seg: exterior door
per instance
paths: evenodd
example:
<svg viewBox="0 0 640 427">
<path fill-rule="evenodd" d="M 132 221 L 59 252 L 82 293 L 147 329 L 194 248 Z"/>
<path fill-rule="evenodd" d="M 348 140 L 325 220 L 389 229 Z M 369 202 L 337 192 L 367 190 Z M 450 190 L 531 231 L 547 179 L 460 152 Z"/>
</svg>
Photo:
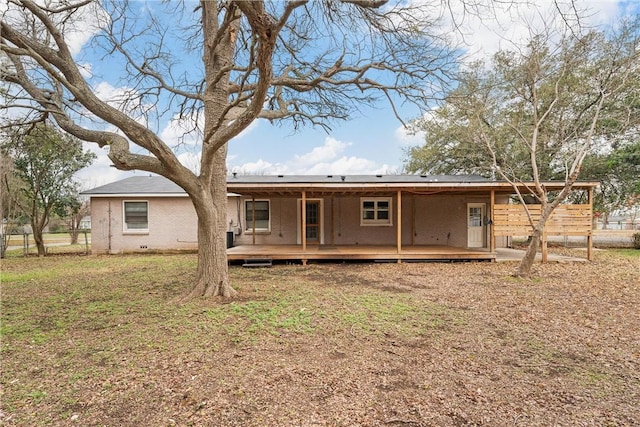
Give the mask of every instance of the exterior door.
<svg viewBox="0 0 640 427">
<path fill-rule="evenodd" d="M 467 209 L 467 218 L 468 240 L 467 246 L 470 248 L 481 248 L 485 247 L 485 228 L 483 222 L 486 206 L 484 203 L 469 203 Z"/>
<path fill-rule="evenodd" d="M 307 243 L 316 244 L 320 243 L 320 202 L 316 200 L 312 201 L 306 201 L 306 239 Z"/>
</svg>

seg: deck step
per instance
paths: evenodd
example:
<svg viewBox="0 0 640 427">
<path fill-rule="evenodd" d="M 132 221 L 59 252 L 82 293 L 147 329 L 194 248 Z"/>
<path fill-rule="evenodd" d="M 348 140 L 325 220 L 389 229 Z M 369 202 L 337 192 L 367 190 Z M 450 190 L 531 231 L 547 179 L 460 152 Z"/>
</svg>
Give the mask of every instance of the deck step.
<svg viewBox="0 0 640 427">
<path fill-rule="evenodd" d="M 241 266 L 249 268 L 268 267 L 272 267 L 272 259 L 270 258 L 249 258 L 244 260 L 244 264 Z"/>
</svg>

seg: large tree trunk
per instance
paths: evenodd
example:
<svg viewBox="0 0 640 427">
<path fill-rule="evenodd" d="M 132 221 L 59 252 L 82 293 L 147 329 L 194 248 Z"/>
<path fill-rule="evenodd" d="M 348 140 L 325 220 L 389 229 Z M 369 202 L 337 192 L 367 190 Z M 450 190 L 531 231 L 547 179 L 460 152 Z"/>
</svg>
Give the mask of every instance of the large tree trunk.
<svg viewBox="0 0 640 427">
<path fill-rule="evenodd" d="M 230 297 L 235 295 L 236 291 L 231 287 L 229 280 L 228 265 L 226 249 L 227 215 L 226 170 L 225 162 L 227 150 L 226 145 L 215 153 L 214 166 L 211 183 L 203 185 L 200 192 L 191 196 L 198 217 L 198 264 L 196 281 L 190 291 L 185 295 L 185 299 L 216 296 Z"/>
<path fill-rule="evenodd" d="M 229 283 L 228 266 L 226 248 L 227 214 L 226 173 L 227 140 L 216 134 L 229 124 L 222 119 L 229 101 L 228 83 L 235 45 L 236 31 L 240 23 L 235 14 L 235 6 L 230 3 L 224 25 L 229 25 L 235 29 L 218 38 L 219 20 L 217 2 L 209 2 L 201 1 L 204 49 L 203 60 L 205 71 L 206 89 L 203 97 L 204 103 L 204 118 L 203 141 L 200 163 L 199 187 L 190 195 L 198 217 L 198 265 L 196 282 L 190 292 L 185 295 L 185 299 L 216 296 L 230 297 L 236 293 Z"/>
</svg>

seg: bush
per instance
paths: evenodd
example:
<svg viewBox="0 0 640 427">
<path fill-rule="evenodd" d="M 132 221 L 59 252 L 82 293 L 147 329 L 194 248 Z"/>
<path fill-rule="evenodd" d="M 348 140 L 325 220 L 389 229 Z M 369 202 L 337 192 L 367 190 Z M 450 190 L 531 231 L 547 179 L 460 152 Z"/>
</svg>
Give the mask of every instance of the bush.
<svg viewBox="0 0 640 427">
<path fill-rule="evenodd" d="M 633 234 L 632 239 L 633 237 L 633 247 L 636 249 L 640 249 L 640 232 L 638 233 Z"/>
</svg>

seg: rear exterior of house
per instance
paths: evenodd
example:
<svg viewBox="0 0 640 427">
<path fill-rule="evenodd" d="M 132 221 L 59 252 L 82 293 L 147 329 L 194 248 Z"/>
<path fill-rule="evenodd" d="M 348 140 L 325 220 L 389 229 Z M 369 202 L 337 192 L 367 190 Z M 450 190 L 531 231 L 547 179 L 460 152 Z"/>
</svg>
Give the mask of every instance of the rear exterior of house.
<svg viewBox="0 0 640 427">
<path fill-rule="evenodd" d="M 305 198 L 306 216 L 306 244 L 335 245 L 396 245 L 398 223 L 402 222 L 401 239 L 402 245 L 442 245 L 481 248 L 488 248 L 488 209 L 491 200 L 488 195 L 465 194 L 449 195 L 434 195 L 427 198 L 413 195 L 401 196 L 401 221 L 398 221 L 398 198 L 396 194 L 366 196 L 337 194 L 339 195 L 312 195 Z M 300 196 L 263 196 L 255 198 L 244 196 L 238 197 L 239 209 L 235 241 L 235 245 L 293 245 L 302 243 L 302 200 Z M 255 204 L 256 222 L 254 226 L 252 210 Z"/>
<path fill-rule="evenodd" d="M 197 224 L 195 211 L 189 197 L 154 197 L 146 195 L 138 195 L 131 198 L 124 196 L 92 198 L 91 206 L 92 226 L 92 253 L 109 253 L 132 252 L 144 250 L 185 250 L 197 248 Z"/>
<path fill-rule="evenodd" d="M 194 207 L 184 190 L 169 180 L 158 176 L 135 176 L 82 193 L 91 197 L 91 220 L 92 250 L 93 254 L 110 253 L 125 253 L 151 251 L 197 250 L 197 219 Z M 230 202 L 229 207 L 236 206 Z"/>
<path fill-rule="evenodd" d="M 528 232 L 518 212 L 508 205 L 513 189 L 510 184 L 472 176 L 377 175 L 373 176 L 234 176 L 227 179 L 228 256 L 228 260 L 243 260 L 254 257 L 267 257 L 271 259 L 356 259 L 389 260 L 476 259 L 494 260 L 496 247 L 505 246 L 509 235 Z M 94 253 L 113 253 L 142 251 L 197 250 L 197 218 L 190 200 L 182 189 L 165 178 L 157 176 L 137 176 L 91 190 L 84 193 L 91 196 L 92 220 L 92 249 Z M 558 216 L 552 222 L 560 232 L 591 236 L 591 202 Z M 596 184 L 588 183 L 578 187 L 590 191 Z M 547 186 L 560 186 L 562 183 L 546 183 Z M 518 224 L 509 220 L 518 216 Z"/>
</svg>

